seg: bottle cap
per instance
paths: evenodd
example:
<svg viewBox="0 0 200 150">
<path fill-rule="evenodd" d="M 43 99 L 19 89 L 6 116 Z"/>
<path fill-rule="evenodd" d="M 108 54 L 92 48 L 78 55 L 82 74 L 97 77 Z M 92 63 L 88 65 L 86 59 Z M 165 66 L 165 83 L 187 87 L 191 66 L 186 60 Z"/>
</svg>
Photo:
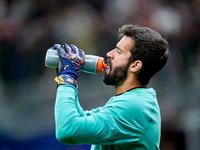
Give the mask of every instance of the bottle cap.
<svg viewBox="0 0 200 150">
<path fill-rule="evenodd" d="M 107 64 L 104 64 L 104 58 L 100 57 L 99 57 L 97 65 L 97 74 L 101 74 L 103 70 L 103 69 L 107 68 Z"/>
</svg>

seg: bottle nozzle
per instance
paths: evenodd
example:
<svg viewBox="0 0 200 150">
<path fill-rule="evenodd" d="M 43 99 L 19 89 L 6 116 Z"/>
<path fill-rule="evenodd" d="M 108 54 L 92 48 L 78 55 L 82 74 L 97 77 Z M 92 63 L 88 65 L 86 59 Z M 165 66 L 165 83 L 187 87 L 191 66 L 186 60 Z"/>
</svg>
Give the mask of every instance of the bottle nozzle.
<svg viewBox="0 0 200 150">
<path fill-rule="evenodd" d="M 107 68 L 107 64 L 103 64 L 102 68 L 105 69 Z"/>
</svg>

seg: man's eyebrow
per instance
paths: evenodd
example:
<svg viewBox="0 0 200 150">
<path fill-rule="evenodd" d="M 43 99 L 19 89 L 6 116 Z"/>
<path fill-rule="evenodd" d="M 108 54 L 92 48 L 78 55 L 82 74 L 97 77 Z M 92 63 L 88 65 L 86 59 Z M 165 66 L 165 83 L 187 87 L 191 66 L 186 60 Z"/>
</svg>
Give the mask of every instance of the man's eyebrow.
<svg viewBox="0 0 200 150">
<path fill-rule="evenodd" d="M 117 49 L 121 51 L 124 51 L 122 49 L 117 46 L 116 47 Z"/>
</svg>

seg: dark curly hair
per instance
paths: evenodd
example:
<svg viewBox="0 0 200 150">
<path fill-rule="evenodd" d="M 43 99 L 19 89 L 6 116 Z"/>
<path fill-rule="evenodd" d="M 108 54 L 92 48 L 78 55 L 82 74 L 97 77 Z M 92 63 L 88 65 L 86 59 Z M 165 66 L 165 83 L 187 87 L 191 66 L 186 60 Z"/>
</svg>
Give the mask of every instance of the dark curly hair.
<svg viewBox="0 0 200 150">
<path fill-rule="evenodd" d="M 137 77 L 140 82 L 144 86 L 148 84 L 150 80 L 153 75 L 164 67 L 167 62 L 169 53 L 169 49 L 168 51 L 169 46 L 167 40 L 163 38 L 160 34 L 153 30 L 147 27 L 141 27 L 137 25 L 132 25 L 128 24 L 130 25 L 124 25 L 120 27 L 118 33 L 120 39 L 124 36 L 128 36 L 132 38 L 134 42 L 134 47 L 130 50 L 131 54 L 132 54 L 130 58 L 129 63 L 139 60 L 142 62 L 142 67 Z"/>
</svg>

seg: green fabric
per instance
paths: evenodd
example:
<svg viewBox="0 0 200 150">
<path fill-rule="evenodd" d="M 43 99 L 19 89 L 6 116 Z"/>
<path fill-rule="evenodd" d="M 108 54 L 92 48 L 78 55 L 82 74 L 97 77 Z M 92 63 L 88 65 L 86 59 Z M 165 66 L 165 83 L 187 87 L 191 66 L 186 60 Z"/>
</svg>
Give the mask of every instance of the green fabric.
<svg viewBox="0 0 200 150">
<path fill-rule="evenodd" d="M 160 128 L 161 130 L 160 121 L 160 112 L 157 100 L 155 91 L 151 88 L 137 88 L 129 91 L 117 96 L 113 96 L 107 103 L 104 107 L 100 107 L 96 109 L 89 111 L 83 111 L 79 103 L 78 98 L 78 94 L 77 89 L 72 86 L 68 85 L 59 85 L 57 93 L 57 97 L 55 107 L 56 135 L 57 139 L 62 142 L 66 144 L 93 144 L 91 148 L 93 150 L 152 150 L 159 150 L 160 134 Z M 95 97 L 94 100 L 95 103 Z"/>
</svg>

